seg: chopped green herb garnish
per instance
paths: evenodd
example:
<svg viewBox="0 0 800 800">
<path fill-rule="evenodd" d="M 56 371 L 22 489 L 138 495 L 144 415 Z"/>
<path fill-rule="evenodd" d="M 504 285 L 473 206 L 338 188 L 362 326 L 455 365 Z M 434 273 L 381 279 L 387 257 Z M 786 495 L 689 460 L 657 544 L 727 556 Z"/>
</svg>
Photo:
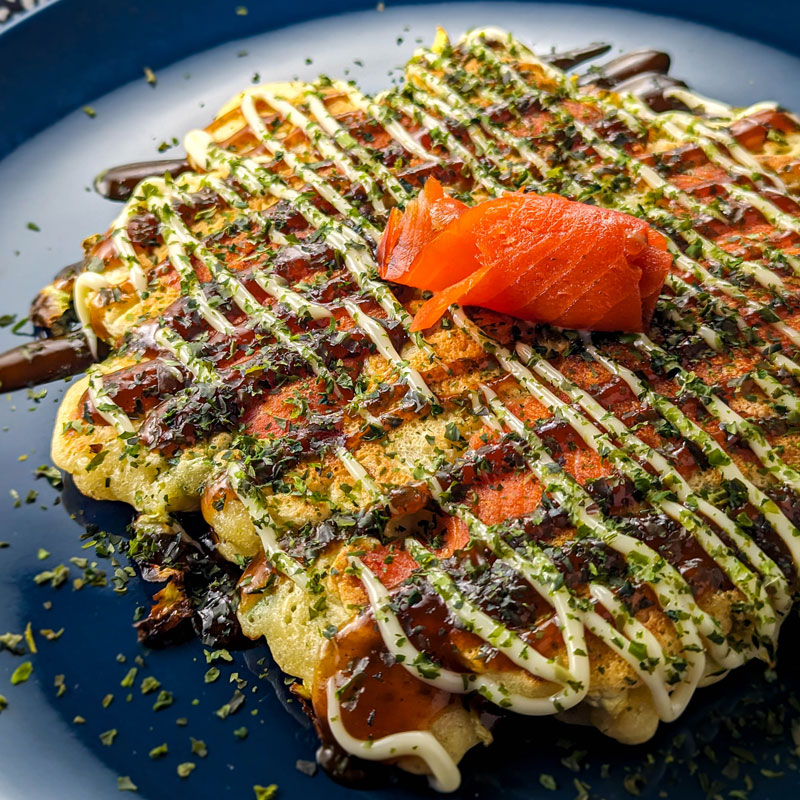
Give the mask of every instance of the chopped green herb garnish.
<svg viewBox="0 0 800 800">
<path fill-rule="evenodd" d="M 138 790 L 138 788 L 128 776 L 121 776 L 117 778 L 117 786 L 119 791 L 127 791 L 134 792 Z"/>
<path fill-rule="evenodd" d="M 120 683 L 121 686 L 127 688 L 133 686 L 138 672 L 138 667 L 131 667 L 128 671 Z"/>
<path fill-rule="evenodd" d="M 244 704 L 245 698 L 241 691 L 237 689 L 234 694 L 233 698 L 214 712 L 221 719 L 225 719 L 229 716 L 236 713 L 241 707 Z"/>
<path fill-rule="evenodd" d="M 19 665 L 12 674 L 10 680 L 12 685 L 17 685 L 26 682 L 30 677 L 33 671 L 33 665 L 29 660 Z"/>
<path fill-rule="evenodd" d="M 208 754 L 207 746 L 203 740 L 198 740 L 190 737 L 191 746 L 191 750 L 192 754 L 197 756 L 201 758 L 206 758 Z"/>
<path fill-rule="evenodd" d="M 177 766 L 177 773 L 179 777 L 183 778 L 187 778 L 196 768 L 196 764 L 193 762 L 183 762 Z"/>
<path fill-rule="evenodd" d="M 100 740 L 104 746 L 111 746 L 118 733 L 117 729 L 111 729 L 104 732 L 99 735 Z"/>
<path fill-rule="evenodd" d="M 162 743 L 162 744 L 158 746 L 151 749 L 148 754 L 151 759 L 156 760 L 165 757 L 168 753 L 168 746 L 166 743 Z"/>
<path fill-rule="evenodd" d="M 327 639 L 331 639 L 335 636 L 338 631 L 337 625 L 329 624 L 322 632 L 323 636 Z"/>
<path fill-rule="evenodd" d="M 161 687 L 161 683 L 154 677 L 150 676 L 146 676 L 141 683 L 141 690 L 142 694 L 148 694 L 157 690 Z"/>
<path fill-rule="evenodd" d="M 540 785 L 549 790 L 554 791 L 558 788 L 555 778 L 549 774 L 542 773 L 539 777 L 539 781 Z"/>
<path fill-rule="evenodd" d="M 60 564 L 50 570 L 46 570 L 34 575 L 33 580 L 37 585 L 41 585 L 49 583 L 52 588 L 57 588 L 65 583 L 69 577 L 69 567 L 63 564 Z"/>
<path fill-rule="evenodd" d="M 18 655 L 24 654 L 24 648 L 20 646 L 23 639 L 23 634 L 14 634 L 10 632 L 0 635 L 0 650 L 7 649 Z"/>
<path fill-rule="evenodd" d="M 171 692 L 161 689 L 153 706 L 153 711 L 160 711 L 172 705 L 174 701 L 173 695 Z"/>
<path fill-rule="evenodd" d="M 30 653 L 35 654 L 38 652 L 33 633 L 32 626 L 30 622 L 28 622 L 24 631 L 24 636 L 26 644 Z"/>
<path fill-rule="evenodd" d="M 208 664 L 210 664 L 217 660 L 221 659 L 228 662 L 233 662 L 233 657 L 227 649 L 217 649 L 219 650 L 210 651 L 204 650 L 205 657 Z"/>
<path fill-rule="evenodd" d="M 36 478 L 45 478 L 51 486 L 56 489 L 60 489 L 63 488 L 63 477 L 61 473 L 56 467 L 49 465 L 41 465 L 33 472 Z"/>
<path fill-rule="evenodd" d="M 105 459 L 108 453 L 108 450 L 101 450 L 100 452 L 96 453 L 92 459 L 89 462 L 85 468 L 87 472 L 92 471 L 101 465 Z"/>
<path fill-rule="evenodd" d="M 458 427 L 454 422 L 451 422 L 446 425 L 445 430 L 445 438 L 453 442 L 457 442 L 461 440 L 462 436 Z"/>
</svg>

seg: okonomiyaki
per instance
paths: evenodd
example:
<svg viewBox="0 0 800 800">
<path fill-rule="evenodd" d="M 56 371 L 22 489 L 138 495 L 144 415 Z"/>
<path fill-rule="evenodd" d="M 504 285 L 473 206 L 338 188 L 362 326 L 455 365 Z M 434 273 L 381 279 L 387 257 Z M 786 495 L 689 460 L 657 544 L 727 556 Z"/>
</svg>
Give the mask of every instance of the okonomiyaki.
<svg viewBox="0 0 800 800">
<path fill-rule="evenodd" d="M 130 551 L 164 586 L 140 632 L 169 629 L 192 611 L 180 561 L 196 548 L 180 517 L 199 510 L 213 535 L 213 548 L 236 575 L 236 614 L 246 637 L 265 640 L 314 720 L 331 759 L 383 761 L 426 776 L 443 792 L 459 786 L 458 762 L 471 747 L 492 742 L 483 710 L 585 722 L 623 743 L 640 743 L 683 712 L 695 692 L 752 658 L 773 661 L 780 624 L 792 605 L 800 547 L 800 358 L 799 123 L 770 102 L 740 110 L 672 84 L 669 110 L 656 110 L 621 84 L 615 92 L 590 76 L 580 82 L 503 31 L 481 28 L 451 43 L 442 31 L 408 63 L 403 84 L 371 98 L 340 79 L 252 86 L 229 102 L 205 130 L 191 131 L 184 140 L 191 168 L 140 181 L 107 233 L 86 240 L 84 262 L 43 291 L 33 309 L 53 329 L 73 312 L 97 361 L 63 398 L 53 437 L 53 459 L 88 497 L 125 501 L 137 511 Z M 544 297 L 545 267 L 533 286 L 503 272 L 517 303 L 446 302 L 428 326 L 411 324 L 430 299 L 471 258 L 458 239 L 438 248 L 417 283 L 384 279 L 389 220 L 414 234 L 422 202 L 433 193 L 466 219 L 478 209 L 550 199 L 547 214 L 573 200 L 604 220 L 633 219 L 669 266 L 632 329 L 614 322 L 629 304 L 596 268 L 603 238 L 590 221 L 568 247 L 581 250 L 580 268 L 551 282 L 564 290 L 551 317 L 515 313 Z M 578 296 L 609 307 L 584 326 L 567 313 Z M 519 264 L 490 236 L 492 264 Z M 508 248 L 520 231 L 504 221 Z"/>
</svg>

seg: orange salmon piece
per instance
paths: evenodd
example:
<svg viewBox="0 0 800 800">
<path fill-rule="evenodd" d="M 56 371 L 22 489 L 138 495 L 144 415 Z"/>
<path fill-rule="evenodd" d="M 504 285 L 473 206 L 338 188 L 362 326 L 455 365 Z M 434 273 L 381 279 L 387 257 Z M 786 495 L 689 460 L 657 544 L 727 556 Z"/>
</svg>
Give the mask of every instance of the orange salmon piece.
<svg viewBox="0 0 800 800">
<path fill-rule="evenodd" d="M 454 554 L 457 550 L 461 550 L 465 548 L 470 538 L 468 529 L 465 523 L 457 517 L 449 516 L 446 521 L 443 533 L 443 545 L 434 551 L 438 558 L 448 558 Z"/>
<path fill-rule="evenodd" d="M 543 492 L 542 486 L 532 474 L 524 472 L 509 472 L 500 475 L 489 477 L 486 482 L 474 488 L 470 493 L 470 498 L 474 499 L 475 504 L 473 510 L 484 523 L 490 525 L 522 516 L 535 510 L 540 503 Z"/>
<path fill-rule="evenodd" d="M 497 220 L 506 217 L 515 203 L 514 195 L 507 195 L 468 209 L 429 241 L 419 251 L 404 273 L 392 279 L 404 285 L 440 291 L 469 276 L 481 266 L 481 257 L 477 239 L 482 231 L 491 229 Z"/>
<path fill-rule="evenodd" d="M 385 587 L 390 590 L 404 582 L 415 570 L 418 566 L 414 559 L 404 550 L 400 546 L 392 545 L 379 545 L 374 549 L 366 552 L 360 556 L 361 561 L 372 571 Z"/>
<path fill-rule="evenodd" d="M 301 407 L 297 401 L 305 401 L 309 410 L 319 410 L 324 407 L 319 402 L 324 388 L 318 379 L 310 378 L 287 384 L 274 392 L 254 399 L 247 407 L 242 415 L 240 422 L 244 431 L 260 439 L 272 436 L 280 437 L 285 436 L 291 423 L 297 424 L 302 421 Z"/>
<path fill-rule="evenodd" d="M 645 325 L 649 325 L 662 287 L 672 264 L 673 259 L 667 248 L 667 240 L 660 232 L 648 228 L 647 235 L 648 246 L 636 259 L 637 265 L 641 267 L 642 271 L 639 287 L 641 296 L 643 321 Z"/>
<path fill-rule="evenodd" d="M 385 277 L 384 272 L 387 267 L 391 255 L 397 246 L 400 237 L 404 215 L 399 208 L 393 207 L 390 212 L 385 229 L 378 246 L 377 257 L 382 277 Z"/>
<path fill-rule="evenodd" d="M 435 324 L 453 302 L 479 306 L 522 318 L 569 328 L 642 331 L 649 322 L 663 282 L 672 262 L 665 239 L 644 222 L 622 213 L 570 201 L 557 195 L 540 195 L 514 193 L 473 206 L 426 244 L 398 282 L 439 292 L 418 310 L 411 330 L 422 330 Z"/>
<path fill-rule="evenodd" d="M 378 258 L 381 278 L 401 282 L 402 276 L 407 272 L 417 255 L 428 242 L 466 210 L 467 206 L 456 199 L 445 195 L 442 185 L 434 178 L 429 178 L 418 196 L 409 202 L 404 212 L 392 208 L 385 232 L 379 245 Z"/>
</svg>

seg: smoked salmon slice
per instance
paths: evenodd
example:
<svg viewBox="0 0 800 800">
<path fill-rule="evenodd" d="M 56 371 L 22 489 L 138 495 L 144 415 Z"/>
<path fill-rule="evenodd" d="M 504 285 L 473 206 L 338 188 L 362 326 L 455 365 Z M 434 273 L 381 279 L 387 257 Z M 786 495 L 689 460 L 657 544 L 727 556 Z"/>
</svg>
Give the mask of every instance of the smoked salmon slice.
<svg viewBox="0 0 800 800">
<path fill-rule="evenodd" d="M 378 258 L 382 278 L 395 281 L 407 272 L 413 260 L 425 245 L 469 207 L 464 203 L 447 195 L 438 180 L 431 178 L 425 184 L 419 195 L 409 202 L 404 212 L 392 208 L 386 228 L 378 249 Z"/>
<path fill-rule="evenodd" d="M 362 561 L 376 576 L 387 589 L 392 589 L 401 584 L 420 566 L 407 552 L 396 545 L 378 545 L 375 549 L 369 550 L 359 555 Z"/>
<path fill-rule="evenodd" d="M 672 260 L 664 237 L 643 221 L 619 212 L 572 201 L 555 194 L 511 193 L 470 207 L 446 195 L 436 179 L 429 179 L 419 197 L 409 203 L 404 213 L 393 211 L 379 250 L 380 275 L 388 280 L 437 293 L 418 310 L 411 330 L 422 330 L 436 323 L 452 303 L 480 306 L 525 319 L 567 328 L 607 331 L 643 331 L 649 323 Z"/>
</svg>

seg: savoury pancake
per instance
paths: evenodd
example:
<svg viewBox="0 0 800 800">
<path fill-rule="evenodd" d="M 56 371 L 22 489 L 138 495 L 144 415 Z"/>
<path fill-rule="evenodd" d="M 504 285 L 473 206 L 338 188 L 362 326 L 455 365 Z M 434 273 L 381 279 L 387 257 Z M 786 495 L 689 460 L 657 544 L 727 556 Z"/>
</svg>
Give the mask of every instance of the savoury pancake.
<svg viewBox="0 0 800 800">
<path fill-rule="evenodd" d="M 112 354 L 68 390 L 53 436 L 53 459 L 90 498 L 123 500 L 138 511 L 133 548 L 145 553 L 161 537 L 187 537 L 176 515 L 199 510 L 214 533 L 219 553 L 239 568 L 238 617 L 247 637 L 263 638 L 313 713 L 322 739 L 355 757 L 398 763 L 446 790 L 458 786 L 457 763 L 471 746 L 492 739 L 479 714 L 483 708 L 590 723 L 623 743 L 640 743 L 682 712 L 694 692 L 752 657 L 772 661 L 780 624 L 792 604 L 800 546 L 798 243 L 799 122 L 771 103 L 738 110 L 680 88 L 671 90 L 683 109 L 657 114 L 633 96 L 578 84 L 504 32 L 485 28 L 450 44 L 443 32 L 408 63 L 405 84 L 372 98 L 338 80 L 253 86 L 229 102 L 205 131 L 190 132 L 184 142 L 194 171 L 142 181 L 109 231 L 86 242 L 85 264 L 71 286 L 75 311 L 92 347 L 110 346 Z M 434 327 L 412 333 L 410 320 L 430 294 L 379 280 L 375 255 L 391 208 L 407 206 L 431 176 L 468 207 L 511 191 L 548 192 L 637 216 L 664 233 L 674 261 L 646 335 L 594 334 L 539 326 L 491 311 L 453 306 Z"/>
</svg>

